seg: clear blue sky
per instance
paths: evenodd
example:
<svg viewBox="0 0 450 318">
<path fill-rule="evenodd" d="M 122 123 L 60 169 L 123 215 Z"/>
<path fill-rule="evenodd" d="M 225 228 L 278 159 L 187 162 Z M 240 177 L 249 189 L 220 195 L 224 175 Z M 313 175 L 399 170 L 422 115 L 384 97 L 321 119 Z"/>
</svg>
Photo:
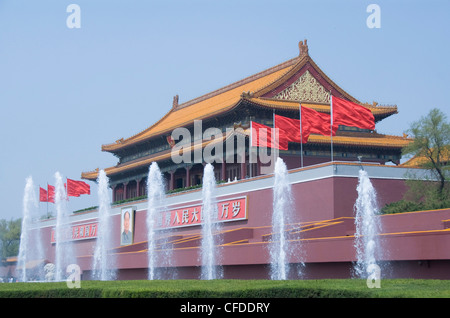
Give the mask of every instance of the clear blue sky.
<svg viewBox="0 0 450 318">
<path fill-rule="evenodd" d="M 173 95 L 179 94 L 181 103 L 297 56 L 299 40 L 308 39 L 310 55 L 326 74 L 351 95 L 364 102 L 397 105 L 399 113 L 378 124 L 376 129 L 382 133 L 400 135 L 416 120 L 436 106 L 449 115 L 448 86 L 450 82 L 450 29 L 449 25 L 450 1 L 379 1 L 375 0 L 307 1 L 260 0 L 256 1 L 228 0 L 174 1 L 124 0 L 120 1 L 54 0 L 0 0 L 0 130 L 1 134 L 0 177 L 0 218 L 21 218 L 25 178 L 31 174 L 36 185 L 54 184 L 54 172 L 59 171 L 66 177 L 79 180 L 81 172 L 116 165 L 117 159 L 111 154 L 101 152 L 101 146 L 142 131 L 163 116 L 171 108 Z M 81 7 L 81 29 L 70 29 L 66 26 L 67 6 L 73 2 Z M 368 29 L 366 7 L 373 2 L 381 7 L 381 29 Z M 70 199 L 69 209 L 74 210 L 97 204 L 96 186 L 91 182 L 92 195 Z"/>
</svg>

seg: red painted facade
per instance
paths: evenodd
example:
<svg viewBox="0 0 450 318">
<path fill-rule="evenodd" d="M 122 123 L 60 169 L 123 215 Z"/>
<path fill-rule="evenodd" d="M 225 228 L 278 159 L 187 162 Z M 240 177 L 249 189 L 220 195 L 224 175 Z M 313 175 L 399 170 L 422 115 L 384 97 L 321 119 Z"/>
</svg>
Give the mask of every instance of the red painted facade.
<svg viewBox="0 0 450 318">
<path fill-rule="evenodd" d="M 356 164 L 327 164 L 316 168 L 292 170 L 290 174 L 295 205 L 295 219 L 290 226 L 289 237 L 295 252 L 290 261 L 295 269 L 301 261 L 305 264 L 299 277 L 296 270 L 291 271 L 291 278 L 335 278 L 352 277 L 352 264 L 355 260 L 353 206 L 357 196 L 356 188 L 358 181 L 356 173 L 360 167 Z M 450 278 L 450 234 L 446 220 L 450 220 L 450 209 L 432 211 L 416 212 L 380 216 L 383 230 L 380 238 L 385 252 L 379 261 L 390 264 L 382 275 L 396 277 Z M 227 200 L 243 196 L 247 199 L 248 219 L 222 223 L 221 228 L 220 264 L 223 268 L 224 278 L 269 278 L 269 258 L 268 247 L 271 243 L 272 184 L 274 176 L 269 175 L 218 186 L 219 200 Z M 117 256 L 118 279 L 147 279 L 146 205 L 147 201 L 143 200 L 113 207 L 114 216 L 111 230 L 118 235 L 113 235 L 113 253 Z M 172 249 L 172 268 L 163 270 L 175 278 L 199 278 L 201 264 L 199 258 L 201 235 L 201 225 L 174 228 L 168 233 L 157 235 L 157 240 L 162 236 L 169 236 L 169 244 L 158 246 L 157 250 Z M 369 174 L 375 175 L 371 180 L 378 194 L 379 206 L 401 199 L 406 187 L 403 179 L 396 177 L 381 177 L 376 174 L 383 169 L 381 174 L 396 172 L 398 168 L 366 165 L 365 169 L 372 169 Z M 136 206 L 134 234 L 134 244 L 120 247 L 120 209 L 127 206 Z M 91 278 L 92 256 L 96 238 L 72 241 L 85 279 Z M 196 198 L 190 205 L 200 204 L 200 190 L 168 196 L 170 210 L 187 204 L 183 199 Z M 42 222 L 42 233 L 46 248 L 46 259 L 54 261 L 54 245 L 50 242 L 52 226 L 50 220 Z M 73 225 L 96 223 L 96 210 L 73 216 Z M 312 175 L 302 179 L 307 172 Z"/>
</svg>

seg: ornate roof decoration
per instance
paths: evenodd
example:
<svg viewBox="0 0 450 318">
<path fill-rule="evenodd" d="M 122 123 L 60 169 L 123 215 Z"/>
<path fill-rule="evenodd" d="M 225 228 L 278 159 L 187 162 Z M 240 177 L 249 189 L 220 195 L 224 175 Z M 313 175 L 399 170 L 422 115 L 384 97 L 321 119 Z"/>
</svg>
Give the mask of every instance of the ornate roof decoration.
<svg viewBox="0 0 450 318">
<path fill-rule="evenodd" d="M 308 55 L 308 48 L 307 41 L 305 38 L 304 42 L 302 41 L 299 42 L 299 57 L 304 57 L 302 56 Z"/>
<path fill-rule="evenodd" d="M 177 107 L 178 107 L 179 99 L 179 95 L 175 95 L 173 98 L 173 102 L 172 107 L 173 109 Z"/>
<path fill-rule="evenodd" d="M 276 99 L 289 100 L 306 102 L 323 103 L 330 103 L 330 91 L 327 91 L 311 74 L 308 69 L 303 75 L 302 75 L 294 82 L 287 88 L 280 92 L 273 97 Z"/>
</svg>

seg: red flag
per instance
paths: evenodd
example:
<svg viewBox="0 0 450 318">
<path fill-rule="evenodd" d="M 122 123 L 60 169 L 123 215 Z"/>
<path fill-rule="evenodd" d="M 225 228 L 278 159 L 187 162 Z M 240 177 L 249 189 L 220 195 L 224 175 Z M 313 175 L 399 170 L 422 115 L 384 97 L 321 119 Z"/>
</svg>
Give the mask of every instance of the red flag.
<svg viewBox="0 0 450 318">
<path fill-rule="evenodd" d="M 279 129 L 280 140 L 287 140 L 287 141 L 300 143 L 301 138 L 302 136 L 302 143 L 306 143 L 308 139 L 310 133 L 308 125 L 302 126 L 302 133 L 300 137 L 300 120 L 296 119 L 293 119 L 277 115 L 275 115 L 275 127 Z"/>
<path fill-rule="evenodd" d="M 55 187 L 50 185 L 48 185 L 47 194 L 48 192 L 48 202 L 56 203 L 55 202 Z"/>
<path fill-rule="evenodd" d="M 73 196 L 78 197 L 82 194 L 90 194 L 90 185 L 82 181 L 77 181 L 69 179 L 67 179 L 67 195 L 69 196 Z"/>
<path fill-rule="evenodd" d="M 330 115 L 317 112 L 318 111 L 301 106 L 301 127 L 299 119 L 294 119 L 281 116 L 275 114 L 275 127 L 279 129 L 280 140 L 286 140 L 291 142 L 306 143 L 310 134 L 330 135 L 331 128 L 330 125 Z M 333 135 L 335 135 L 335 131 L 333 131 Z M 300 126 L 302 131 L 300 132 Z"/>
<path fill-rule="evenodd" d="M 352 102 L 348 101 L 332 96 L 332 112 L 333 130 L 337 130 L 338 126 L 342 125 L 364 129 L 368 129 L 372 130 L 375 129 L 375 121 L 372 112 L 368 109 L 362 106 Z"/>
<path fill-rule="evenodd" d="M 301 106 L 302 130 L 313 134 L 317 134 L 329 136 L 331 128 L 330 121 L 330 114 L 321 113 L 312 109 Z M 336 132 L 333 128 L 333 136 Z"/>
<path fill-rule="evenodd" d="M 273 132 L 272 128 L 262 124 L 257 123 L 252 121 L 251 124 L 251 141 L 252 139 L 251 145 L 254 146 L 261 147 L 274 148 L 282 150 L 288 150 L 288 140 L 284 138 L 280 138 L 282 137 L 279 131 L 278 136 L 279 137 L 278 142 L 274 139 Z"/>
<path fill-rule="evenodd" d="M 39 196 L 39 201 L 42 202 L 48 202 L 48 192 L 44 189 L 40 187 Z"/>
</svg>

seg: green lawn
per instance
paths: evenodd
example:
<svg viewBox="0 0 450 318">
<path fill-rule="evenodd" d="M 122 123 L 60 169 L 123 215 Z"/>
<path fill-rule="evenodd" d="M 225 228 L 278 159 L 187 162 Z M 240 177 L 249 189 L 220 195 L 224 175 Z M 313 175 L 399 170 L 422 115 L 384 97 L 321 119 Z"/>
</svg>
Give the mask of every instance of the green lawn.
<svg viewBox="0 0 450 318">
<path fill-rule="evenodd" d="M 108 298 L 115 297 L 186 298 L 217 298 L 221 297 L 238 298 L 272 298 L 283 297 L 334 298 L 338 297 L 353 298 L 366 298 L 379 297 L 388 298 L 401 297 L 412 298 L 416 297 L 425 298 L 450 298 L 450 281 L 444 280 L 387 279 L 381 280 L 381 288 L 368 288 L 365 280 L 355 279 L 331 279 L 329 280 L 295 280 L 281 281 L 259 280 L 215 280 L 211 281 L 187 280 L 146 281 L 142 280 L 128 281 L 110 281 L 106 282 L 94 281 L 81 281 L 81 288 L 68 288 L 65 282 L 55 283 L 6 283 L 0 284 L 0 297 L 75 297 Z"/>
</svg>

